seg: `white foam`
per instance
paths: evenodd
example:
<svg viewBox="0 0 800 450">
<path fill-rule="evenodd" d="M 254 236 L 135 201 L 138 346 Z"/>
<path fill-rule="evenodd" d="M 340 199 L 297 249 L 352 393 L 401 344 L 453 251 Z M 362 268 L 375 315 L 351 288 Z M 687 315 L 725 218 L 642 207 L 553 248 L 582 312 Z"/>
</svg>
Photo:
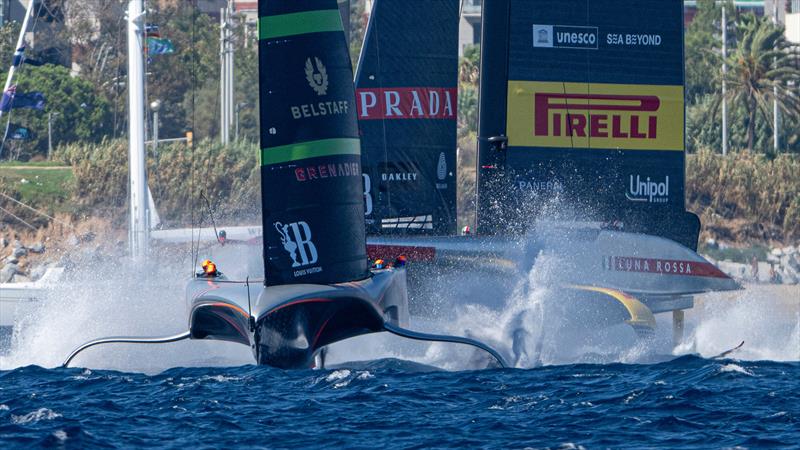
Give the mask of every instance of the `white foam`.
<svg viewBox="0 0 800 450">
<path fill-rule="evenodd" d="M 188 259 L 181 261 L 161 261 L 154 258 L 148 265 L 151 270 L 144 272 L 132 271 L 132 264 L 128 259 L 106 260 L 101 264 L 88 265 L 54 287 L 16 324 L 9 354 L 0 358 L 0 365 L 4 370 L 29 365 L 48 367 L 60 366 L 68 354 L 79 345 L 93 339 L 109 336 L 156 336 L 173 335 L 186 330 L 188 319 L 184 295 L 185 284 L 189 279 L 191 263 Z M 252 363 L 252 355 L 248 346 L 218 341 L 184 341 L 161 345 L 111 344 L 91 348 L 82 353 L 72 362 L 71 366 L 156 373 L 172 367 L 211 366 L 230 366 Z M 236 252 L 227 247 L 219 251 Z M 237 266 L 229 262 L 231 270 Z M 83 372 L 78 378 L 89 376 Z"/>
<path fill-rule="evenodd" d="M 52 433 L 52 434 L 59 444 L 63 444 L 67 439 L 68 438 L 68 434 L 63 430 L 57 430 Z"/>
<path fill-rule="evenodd" d="M 730 363 L 732 364 L 727 364 L 720 367 L 720 372 L 731 372 L 744 374 L 750 376 L 754 376 L 754 373 L 737 364 Z"/>
<path fill-rule="evenodd" d="M 206 381 L 212 381 L 220 383 L 239 381 L 243 379 L 243 377 L 230 376 L 220 375 L 216 375 L 212 376 L 203 376 L 197 381 L 201 382 Z"/>
<path fill-rule="evenodd" d="M 540 257 L 528 278 L 521 281 L 502 308 L 492 309 L 485 306 L 466 304 L 454 305 L 449 313 L 427 318 L 412 317 L 411 329 L 441 334 L 448 334 L 473 337 L 494 347 L 518 368 L 586 362 L 597 363 L 644 363 L 663 360 L 668 355 L 700 354 L 705 357 L 715 356 L 745 341 L 745 345 L 727 357 L 734 359 L 792 361 L 800 360 L 800 287 L 775 291 L 767 286 L 748 286 L 741 292 L 697 295 L 695 308 L 687 311 L 685 337 L 682 344 L 674 348 L 672 340 L 672 319 L 670 313 L 656 315 L 657 331 L 651 339 L 639 339 L 631 327 L 621 322 L 610 326 L 586 326 L 574 319 L 582 310 L 582 304 L 560 291 L 548 288 L 548 275 L 559 267 L 560 260 Z M 449 370 L 459 370 L 485 367 L 489 360 L 484 353 L 462 345 L 443 343 L 411 343 L 400 338 L 384 335 L 363 337 L 331 347 L 328 359 L 340 362 L 389 357 L 411 360 Z M 487 274 L 486 286 L 494 282 Z"/>
<path fill-rule="evenodd" d="M 21 425 L 38 422 L 44 420 L 52 420 L 62 416 L 62 415 L 54 411 L 47 408 L 41 408 L 21 416 L 12 415 L 11 422 L 15 424 Z"/>
<path fill-rule="evenodd" d="M 351 375 L 351 371 L 347 369 L 339 369 L 341 370 L 336 370 L 327 375 L 325 379 L 326 382 L 330 382 L 342 380 L 347 378 Z"/>
<path fill-rule="evenodd" d="M 706 357 L 714 356 L 733 348 L 741 342 L 746 343 L 727 357 L 740 360 L 800 361 L 800 286 L 781 287 L 760 285 L 747 285 L 743 291 L 732 293 L 709 294 L 702 297 L 698 305 L 687 313 L 687 319 L 689 332 L 683 345 L 676 350 L 676 354 L 689 353 L 698 353 Z"/>
</svg>

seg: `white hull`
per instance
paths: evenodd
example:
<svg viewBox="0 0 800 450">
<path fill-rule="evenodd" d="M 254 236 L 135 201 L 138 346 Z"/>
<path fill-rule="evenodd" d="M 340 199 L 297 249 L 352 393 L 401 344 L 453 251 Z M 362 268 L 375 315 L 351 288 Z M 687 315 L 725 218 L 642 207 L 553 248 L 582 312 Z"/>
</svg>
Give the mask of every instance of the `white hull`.
<svg viewBox="0 0 800 450">
<path fill-rule="evenodd" d="M 18 318 L 29 313 L 43 297 L 48 287 L 59 280 L 63 273 L 64 268 L 50 268 L 41 279 L 35 282 L 13 283 L 4 283 L 0 284 L 0 327 L 13 327 Z"/>
</svg>

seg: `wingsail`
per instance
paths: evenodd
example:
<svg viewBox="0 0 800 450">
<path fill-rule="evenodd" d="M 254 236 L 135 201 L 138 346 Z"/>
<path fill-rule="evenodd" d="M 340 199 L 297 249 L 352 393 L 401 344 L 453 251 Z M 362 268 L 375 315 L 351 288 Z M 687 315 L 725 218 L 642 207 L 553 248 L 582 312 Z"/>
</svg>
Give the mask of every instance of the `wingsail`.
<svg viewBox="0 0 800 450">
<path fill-rule="evenodd" d="M 364 233 L 364 207 L 362 197 L 360 145 L 356 117 L 352 69 L 339 11 L 335 2 L 320 1 L 268 2 L 259 5 L 260 23 L 261 160 L 263 225 L 266 281 L 268 285 L 300 283 L 331 283 L 363 279 L 368 273 Z"/>
<path fill-rule="evenodd" d="M 350 0 L 337 0 L 338 6 L 342 21 L 343 25 L 343 29 L 345 36 L 345 38 L 349 46 L 350 38 L 350 10 L 351 6 L 350 4 Z"/>
<path fill-rule="evenodd" d="M 362 154 L 367 230 L 369 234 L 383 234 L 391 232 L 453 234 L 456 228 L 456 152 L 459 0 L 415 0 L 397 1 L 375 0 L 356 74 L 356 101 L 362 144 Z M 418 16 L 424 11 L 424 21 Z"/>
<path fill-rule="evenodd" d="M 501 0 L 484 3 L 479 139 L 479 231 L 488 233 L 522 231 L 529 225 L 529 217 L 540 216 L 547 205 L 559 205 L 549 215 L 568 209 L 570 214 L 581 219 L 622 224 L 624 230 L 666 237 L 695 249 L 700 226 L 697 217 L 684 210 L 684 116 L 683 3 L 678 0 L 621 0 L 609 2 L 582 0 Z"/>
</svg>

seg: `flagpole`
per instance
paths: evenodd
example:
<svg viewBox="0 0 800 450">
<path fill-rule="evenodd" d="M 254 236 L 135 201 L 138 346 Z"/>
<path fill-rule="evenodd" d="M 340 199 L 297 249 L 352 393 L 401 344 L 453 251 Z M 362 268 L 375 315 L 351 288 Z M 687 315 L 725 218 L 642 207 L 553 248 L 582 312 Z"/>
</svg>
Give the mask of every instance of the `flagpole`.
<svg viewBox="0 0 800 450">
<path fill-rule="evenodd" d="M 779 149 L 779 133 L 778 129 L 779 121 L 778 94 L 778 87 L 776 82 L 773 87 L 773 128 L 774 150 L 776 154 Z M 773 23 L 776 27 L 779 25 L 778 8 L 778 0 L 773 0 Z M 777 60 L 773 57 L 773 61 Z"/>
<path fill-rule="evenodd" d="M 220 135 L 222 145 L 228 145 L 228 135 L 226 115 L 227 113 L 227 97 L 226 74 L 226 64 L 225 27 L 226 23 L 225 18 L 226 12 L 226 8 L 221 8 L 220 11 Z"/>
<path fill-rule="evenodd" d="M 128 6 L 128 80 L 129 102 L 129 160 L 130 182 L 130 250 L 133 260 L 141 261 L 146 258 L 147 248 L 147 190 L 145 170 L 144 143 L 144 70 L 142 50 L 142 29 L 143 5 L 142 0 L 130 0 Z"/>
<path fill-rule="evenodd" d="M 33 9 L 34 4 L 34 0 L 29 0 L 22 26 L 15 49 L 14 58 L 8 74 L 6 82 L 3 91 L 3 95 L 10 88 L 17 65 L 17 54 L 24 45 L 24 38 Z M 0 109 L 0 119 L 3 113 Z"/>
<path fill-rule="evenodd" d="M 727 57 L 727 30 L 726 7 L 723 3 L 722 8 L 722 71 L 723 76 L 722 79 L 722 154 L 724 157 L 727 153 L 728 134 L 727 123 L 727 101 L 726 97 Z"/>
<path fill-rule="evenodd" d="M 5 131 L 3 137 L 2 142 L 0 142 L 0 157 L 2 157 L 2 152 L 3 154 L 4 147 L 8 133 L 10 126 L 10 119 L 9 119 L 5 128 Z"/>
<path fill-rule="evenodd" d="M 234 85 L 235 81 L 234 74 L 234 55 L 233 36 L 234 12 L 232 2 L 229 0 L 228 4 L 227 25 L 226 29 L 227 33 L 226 45 L 228 60 L 228 111 L 228 122 L 227 126 L 229 138 L 230 140 L 230 131 L 233 120 L 235 99 L 234 94 Z"/>
</svg>

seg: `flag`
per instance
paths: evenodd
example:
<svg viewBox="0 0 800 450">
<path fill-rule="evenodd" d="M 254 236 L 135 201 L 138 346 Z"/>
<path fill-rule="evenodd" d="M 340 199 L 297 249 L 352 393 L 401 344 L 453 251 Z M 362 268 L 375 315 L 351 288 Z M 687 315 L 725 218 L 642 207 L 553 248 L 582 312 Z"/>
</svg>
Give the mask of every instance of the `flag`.
<svg viewBox="0 0 800 450">
<path fill-rule="evenodd" d="M 0 101 L 0 111 L 7 112 L 11 110 L 11 104 L 16 92 L 16 85 L 11 85 L 7 90 L 3 92 L 2 98 Z"/>
<path fill-rule="evenodd" d="M 41 66 L 47 63 L 44 62 L 44 61 L 36 59 L 26 57 L 24 60 L 24 63 L 31 66 Z"/>
<path fill-rule="evenodd" d="M 9 126 L 8 135 L 8 139 L 15 140 L 27 140 L 31 139 L 31 132 L 28 128 L 12 123 Z"/>
<path fill-rule="evenodd" d="M 12 66 L 17 67 L 21 65 L 24 58 L 24 53 L 25 49 L 26 48 L 22 47 L 17 49 L 13 56 L 12 65 Z"/>
<path fill-rule="evenodd" d="M 41 66 L 46 63 L 42 61 L 37 59 L 30 58 L 25 56 L 25 48 L 21 46 L 14 54 L 12 64 L 14 67 L 18 67 L 23 64 L 27 64 L 31 66 Z"/>
<path fill-rule="evenodd" d="M 155 24 L 149 24 L 149 23 L 145 25 L 145 37 L 154 37 L 158 38 L 160 37 L 159 26 Z"/>
<path fill-rule="evenodd" d="M 3 93 L 2 100 L 0 100 L 0 111 L 4 112 L 8 112 L 12 109 L 21 108 L 30 108 L 39 110 L 43 110 L 46 101 L 43 93 L 39 92 L 20 93 L 16 92 L 16 85 L 12 85 L 8 90 Z"/>
<path fill-rule="evenodd" d="M 174 53 L 174 48 L 173 43 L 169 39 L 163 38 L 147 37 L 147 51 L 150 55 L 169 54 Z"/>
</svg>

